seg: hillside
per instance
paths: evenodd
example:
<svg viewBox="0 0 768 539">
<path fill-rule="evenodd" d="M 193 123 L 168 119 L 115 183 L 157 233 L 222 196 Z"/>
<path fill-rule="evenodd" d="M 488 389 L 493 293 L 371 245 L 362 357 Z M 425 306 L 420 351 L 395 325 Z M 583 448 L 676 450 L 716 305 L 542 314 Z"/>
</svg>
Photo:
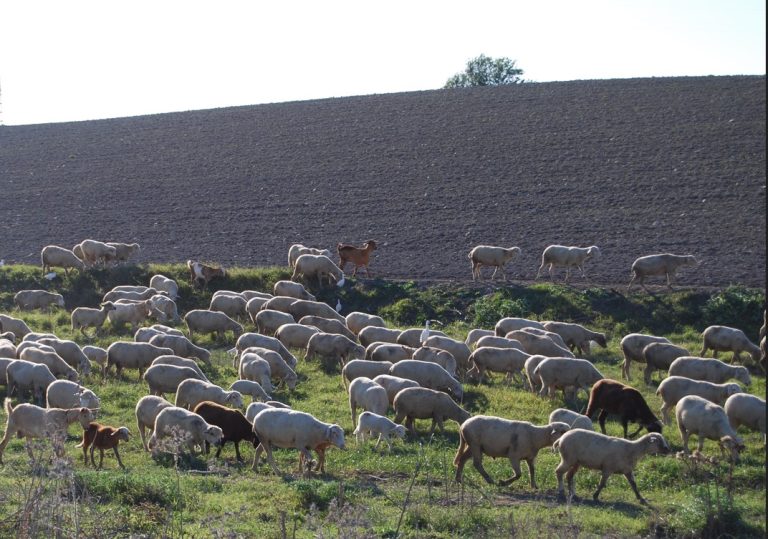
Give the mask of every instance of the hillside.
<svg viewBox="0 0 768 539">
<path fill-rule="evenodd" d="M 524 255 L 510 267 L 513 278 L 532 279 L 543 247 L 551 243 L 600 245 L 604 256 L 587 268 L 594 283 L 626 283 L 633 258 L 659 251 L 696 254 L 702 265 L 681 272 L 680 283 L 719 286 L 735 283 L 765 287 L 765 76 L 580 81 L 459 90 L 443 90 L 274 104 L 73 123 L 0 127 L 0 238 L 0 259 L 35 264 L 43 244 L 71 245 L 87 237 L 111 241 L 138 241 L 144 248 L 139 261 L 175 262 L 191 258 L 245 266 L 283 265 L 291 242 L 330 247 L 341 241 L 358 242 L 372 237 L 381 243 L 372 266 L 377 275 L 384 278 L 469 279 L 467 251 L 478 243 L 521 246 Z"/>
</svg>

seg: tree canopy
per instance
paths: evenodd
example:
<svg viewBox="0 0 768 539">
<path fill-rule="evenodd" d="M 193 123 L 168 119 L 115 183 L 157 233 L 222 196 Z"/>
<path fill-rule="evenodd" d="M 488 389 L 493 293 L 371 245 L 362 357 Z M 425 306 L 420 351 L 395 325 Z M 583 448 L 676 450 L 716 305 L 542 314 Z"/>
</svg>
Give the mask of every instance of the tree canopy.
<svg viewBox="0 0 768 539">
<path fill-rule="evenodd" d="M 468 61 L 464 72 L 458 73 L 448 79 L 444 88 L 457 88 L 483 86 L 492 86 L 514 84 L 525 82 L 522 78 L 523 70 L 516 66 L 516 61 L 505 57 L 493 58 L 481 54 L 481 55 Z"/>
</svg>

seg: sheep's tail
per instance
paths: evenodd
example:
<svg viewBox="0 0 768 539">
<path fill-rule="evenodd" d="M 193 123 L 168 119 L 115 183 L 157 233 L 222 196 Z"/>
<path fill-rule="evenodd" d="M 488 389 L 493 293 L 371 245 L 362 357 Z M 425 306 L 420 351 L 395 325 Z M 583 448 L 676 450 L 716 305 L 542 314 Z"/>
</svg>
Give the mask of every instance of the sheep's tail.
<svg viewBox="0 0 768 539">
<path fill-rule="evenodd" d="M 460 440 L 460 444 L 453 462 L 453 466 L 458 466 L 460 461 L 461 457 L 465 451 L 467 449 L 468 445 L 465 438 L 463 433 L 459 429 Z"/>
<path fill-rule="evenodd" d="M 4 408 L 7 414 L 9 417 L 13 409 L 12 402 L 10 398 L 5 398 L 4 403 Z"/>
<path fill-rule="evenodd" d="M 558 452 L 559 450 L 560 443 L 561 439 L 559 438 L 553 443 L 552 447 L 553 453 Z"/>
</svg>

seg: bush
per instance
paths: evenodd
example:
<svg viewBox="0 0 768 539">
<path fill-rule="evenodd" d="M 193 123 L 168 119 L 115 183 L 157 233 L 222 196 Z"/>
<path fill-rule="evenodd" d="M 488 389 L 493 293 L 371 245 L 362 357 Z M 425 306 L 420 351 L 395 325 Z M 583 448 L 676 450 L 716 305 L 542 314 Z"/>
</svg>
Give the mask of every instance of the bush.
<svg viewBox="0 0 768 539">
<path fill-rule="evenodd" d="M 765 297 L 762 292 L 737 286 L 731 286 L 708 299 L 702 309 L 702 318 L 706 325 L 723 325 L 735 327 L 741 329 L 749 336 L 754 339 L 757 335 L 762 322 L 762 311 L 765 307 Z"/>
</svg>

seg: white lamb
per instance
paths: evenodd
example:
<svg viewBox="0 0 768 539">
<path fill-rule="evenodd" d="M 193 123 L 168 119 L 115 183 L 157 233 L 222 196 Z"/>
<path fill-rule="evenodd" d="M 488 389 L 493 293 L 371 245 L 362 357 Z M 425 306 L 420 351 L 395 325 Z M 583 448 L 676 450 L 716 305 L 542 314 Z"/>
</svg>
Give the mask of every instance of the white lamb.
<svg viewBox="0 0 768 539">
<path fill-rule="evenodd" d="M 223 433 L 220 427 L 208 424 L 202 417 L 197 414 L 180 407 L 172 406 L 161 409 L 155 420 L 153 432 L 148 441 L 147 447 L 154 453 L 163 439 L 180 435 L 185 438 L 184 443 L 192 454 L 195 450 L 195 446 L 200 446 L 201 451 L 205 452 L 209 444 L 218 446 L 222 443 Z"/>
<path fill-rule="evenodd" d="M 577 267 L 581 272 L 582 276 L 586 278 L 583 266 L 586 261 L 599 258 L 601 253 L 598 247 L 594 245 L 586 248 L 575 247 L 573 246 L 550 245 L 543 251 L 541 264 L 536 275 L 536 279 L 538 279 L 542 270 L 548 265 L 550 278 L 554 280 L 553 270 L 555 266 L 564 266 L 566 270 L 565 282 L 567 283 L 570 276 L 570 271 L 572 267 Z"/>
<path fill-rule="evenodd" d="M 151 395 L 142 397 L 137 403 L 135 410 L 135 414 L 137 422 L 137 426 L 145 451 L 149 451 L 145 432 L 147 428 L 151 433 L 154 428 L 155 420 L 157 416 L 163 408 L 173 407 L 173 404 L 161 397 Z"/>
<path fill-rule="evenodd" d="M 645 362 L 646 366 L 644 370 L 644 379 L 645 383 L 650 385 L 653 371 L 656 370 L 667 372 L 673 361 L 679 357 L 690 356 L 690 352 L 685 348 L 668 343 L 651 343 L 642 350 L 642 356 Z"/>
<path fill-rule="evenodd" d="M 551 332 L 558 334 L 562 339 L 567 347 L 574 353 L 577 349 L 584 358 L 590 353 L 590 342 L 593 341 L 603 348 L 607 348 L 607 343 L 606 334 L 592 331 L 578 324 L 561 322 L 548 321 L 543 324 L 545 330 Z"/>
<path fill-rule="evenodd" d="M 248 302 L 240 295 L 219 295 L 212 298 L 210 303 L 209 310 L 221 312 L 233 319 L 243 319 L 247 314 L 246 306 Z"/>
<path fill-rule="evenodd" d="M 27 309 L 25 310 L 50 308 L 56 306 L 63 308 L 65 305 L 63 296 L 61 294 L 49 292 L 45 290 L 36 290 L 23 290 L 16 293 L 13 300 L 15 305 L 20 309 Z"/>
<path fill-rule="evenodd" d="M 402 331 L 399 330 L 391 329 L 381 326 L 367 326 L 360 330 L 358 334 L 358 338 L 361 344 L 366 347 L 374 342 L 382 342 L 397 343 L 397 339 Z"/>
<path fill-rule="evenodd" d="M 200 376 L 196 370 L 188 367 L 164 364 L 153 364 L 146 371 L 143 376 L 144 381 L 148 384 L 150 394 L 163 397 L 165 393 L 175 393 L 182 382 L 191 379 L 200 380 Z"/>
<path fill-rule="evenodd" d="M 179 367 L 186 367 L 194 370 L 197 374 L 199 379 L 208 382 L 208 379 L 194 360 L 176 355 L 162 355 L 164 356 L 159 356 L 152 361 L 151 366 L 158 365 L 171 365 Z"/>
<path fill-rule="evenodd" d="M 259 401 L 263 402 L 271 400 L 271 398 L 259 383 L 254 381 L 241 379 L 235 381 L 230 385 L 229 390 L 239 392 L 243 395 L 247 395 L 251 397 L 253 401 Z"/>
<path fill-rule="evenodd" d="M 725 402 L 724 409 L 730 422 L 731 426 L 735 429 L 742 425 L 750 429 L 755 430 L 763 434 L 765 445 L 766 441 L 766 401 L 756 396 L 742 393 L 730 396 Z"/>
<path fill-rule="evenodd" d="M 623 379 L 630 380 L 630 366 L 632 360 L 641 363 L 645 362 L 642 352 L 645 347 L 652 343 L 664 343 L 671 344 L 667 338 L 636 333 L 632 333 L 625 336 L 620 343 L 624 358 L 621 371 Z"/>
<path fill-rule="evenodd" d="M 431 335 L 422 345 L 447 351 L 453 355 L 456 361 L 457 368 L 464 372 L 469 369 L 469 358 L 471 351 L 467 345 L 462 341 L 438 335 Z"/>
<path fill-rule="evenodd" d="M 19 353 L 19 359 L 46 365 L 55 376 L 60 376 L 72 381 L 78 380 L 78 372 L 65 362 L 64 359 L 55 352 L 49 349 L 51 347 L 42 348 L 43 345 L 36 346 L 25 348 Z"/>
<path fill-rule="evenodd" d="M 74 332 L 78 330 L 86 337 L 85 329 L 91 327 L 96 328 L 96 336 L 107 318 L 108 313 L 116 308 L 114 304 L 108 301 L 101 304 L 99 309 L 80 307 L 73 310 L 71 314 L 71 327 Z"/>
<path fill-rule="evenodd" d="M 448 351 L 426 346 L 422 346 L 413 352 L 412 359 L 420 361 L 425 361 L 435 363 L 441 366 L 452 376 L 456 377 L 457 363 L 453 355 Z"/>
<path fill-rule="evenodd" d="M 176 281 L 160 274 L 157 274 L 152 276 L 149 283 L 149 287 L 154 288 L 159 291 L 165 292 L 169 298 L 175 301 L 179 296 L 178 291 L 179 289 Z"/>
<path fill-rule="evenodd" d="M 313 248 L 305 246 L 302 244 L 292 244 L 289 249 L 288 260 L 290 269 L 293 269 L 299 256 L 306 254 L 323 255 L 330 258 L 332 254 L 330 250 L 326 249 Z"/>
<path fill-rule="evenodd" d="M 551 413 L 548 419 L 549 423 L 560 422 L 568 424 L 572 430 L 577 428 L 594 431 L 594 427 L 590 418 L 582 414 L 563 408 L 558 408 Z"/>
<path fill-rule="evenodd" d="M 729 379 L 733 378 L 741 382 L 747 386 L 751 385 L 751 377 L 746 367 L 742 366 L 732 366 L 718 360 L 713 359 L 684 356 L 673 361 L 669 369 L 669 375 L 680 376 L 698 380 L 702 380 L 714 383 L 723 383 Z"/>
<path fill-rule="evenodd" d="M 670 376 L 659 384 L 656 392 L 662 399 L 661 413 L 665 424 L 670 424 L 669 411 L 684 397 L 690 395 L 696 395 L 722 406 L 730 396 L 741 393 L 741 387 L 735 383 L 717 384 L 710 382 L 692 379 L 681 376 Z"/>
<path fill-rule="evenodd" d="M 118 327 L 124 324 L 131 324 L 131 332 L 135 332 L 140 324 L 147 320 L 154 312 L 151 300 L 150 299 L 137 303 L 128 303 L 114 302 L 115 309 L 108 312 L 107 317 L 112 327 Z"/>
<path fill-rule="evenodd" d="M 347 327 L 357 336 L 364 327 L 385 327 L 386 325 L 384 321 L 381 317 L 357 311 L 348 314 L 345 318 Z"/>
<path fill-rule="evenodd" d="M 489 330 L 476 328 L 469 331 L 466 338 L 464 342 L 470 347 L 474 344 L 481 338 L 487 336 L 494 336 L 495 332 L 493 330 Z"/>
<path fill-rule="evenodd" d="M 273 287 L 274 296 L 290 296 L 304 300 L 315 301 L 316 297 L 308 292 L 301 284 L 286 280 L 276 281 Z"/>
<path fill-rule="evenodd" d="M 203 361 L 206 365 L 211 366 L 210 353 L 207 349 L 196 345 L 183 335 L 173 335 L 165 333 L 161 333 L 152 337 L 149 341 L 150 344 L 160 347 L 169 348 L 174 350 L 174 354 L 178 356 L 190 358 L 194 357 Z"/>
<path fill-rule="evenodd" d="M 282 325 L 295 323 L 295 318 L 290 314 L 270 309 L 266 309 L 260 311 L 253 316 L 252 320 L 259 333 L 271 336 L 274 336 L 276 332 Z"/>
<path fill-rule="evenodd" d="M 342 370 L 342 382 L 346 389 L 348 383 L 359 377 L 373 378 L 379 375 L 389 373 L 389 369 L 394 365 L 390 362 L 382 362 L 358 359 L 349 361 L 345 364 Z"/>
<path fill-rule="evenodd" d="M 506 373 L 508 379 L 513 379 L 517 376 L 522 383 L 522 377 L 521 372 L 530 355 L 524 352 L 510 348 L 479 347 L 470 355 L 470 362 L 472 367 L 466 374 L 471 377 L 477 376 L 480 381 L 486 378 L 486 371 Z"/>
<path fill-rule="evenodd" d="M 381 415 L 385 415 L 389 404 L 387 392 L 384 388 L 369 378 L 365 377 L 358 377 L 351 381 L 348 390 L 352 424 L 355 425 L 355 416 L 358 405 L 365 410 Z"/>
<path fill-rule="evenodd" d="M 414 387 L 401 390 L 395 397 L 393 404 L 396 414 L 394 421 L 401 424 L 405 418 L 405 426 L 412 435 L 416 436 L 415 419 L 432 419 L 429 437 L 433 434 L 437 426 L 444 433 L 444 419 L 450 419 L 461 425 L 470 417 L 469 413 L 453 401 L 449 396 L 442 392 L 423 387 Z"/>
<path fill-rule="evenodd" d="M 403 440 L 407 431 L 403 425 L 398 425 L 386 417 L 367 411 L 359 414 L 356 428 L 353 433 L 358 443 L 365 442 L 366 436 L 372 436 L 378 434 L 378 439 L 373 450 L 377 450 L 382 440 L 386 442 L 389 451 L 391 451 L 390 435 L 393 435 Z"/>
<path fill-rule="evenodd" d="M 495 276 L 497 271 L 501 270 L 504 280 L 506 280 L 506 275 L 504 269 L 505 264 L 517 256 L 521 255 L 521 249 L 517 247 L 506 248 L 502 247 L 485 245 L 478 245 L 471 250 L 468 256 L 471 262 L 473 280 L 481 279 L 481 269 L 482 265 L 495 267 L 493 274 L 490 276 L 492 280 Z"/>
<path fill-rule="evenodd" d="M 676 409 L 676 417 L 686 455 L 690 453 L 688 443 L 690 434 L 698 434 L 697 454 L 701 453 L 705 439 L 710 439 L 718 441 L 722 452 L 728 455 L 736 463 L 739 459 L 739 454 L 745 447 L 742 440 L 732 427 L 725 411 L 722 407 L 696 395 L 689 395 L 678 401 Z"/>
<path fill-rule="evenodd" d="M 85 239 L 73 248 L 73 252 L 85 263 L 86 267 L 92 267 L 98 263 L 105 264 L 107 260 L 115 259 L 117 255 L 117 251 L 115 247 L 110 246 L 103 242 L 89 239 Z"/>
<path fill-rule="evenodd" d="M 392 366 L 389 371 L 391 375 L 416 381 L 422 387 L 440 391 L 445 391 L 449 393 L 456 399 L 461 401 L 464 393 L 460 382 L 454 378 L 444 369 L 440 366 L 433 363 L 414 360 L 405 360 L 397 363 Z"/>
<path fill-rule="evenodd" d="M 565 358 L 548 358 L 544 360 L 534 369 L 533 374 L 541 380 L 542 387 L 539 395 L 543 397 L 548 393 L 552 398 L 556 389 L 562 389 L 567 398 L 567 390 L 575 388 L 574 396 L 582 388 L 588 395 L 592 385 L 605 377 L 597 370 L 593 364 L 584 359 Z"/>
<path fill-rule="evenodd" d="M 390 406 L 394 403 L 395 396 L 402 390 L 411 387 L 421 387 L 419 383 L 416 381 L 387 374 L 379 374 L 373 378 L 373 381 L 383 387 L 387 391 L 387 396 Z"/>
<path fill-rule="evenodd" d="M 303 277 L 307 281 L 316 278 L 321 287 L 325 278 L 331 283 L 335 283 L 337 287 L 342 287 L 346 281 L 342 271 L 329 257 L 322 255 L 305 254 L 297 257 L 291 281 L 296 281 L 299 277 Z"/>
<path fill-rule="evenodd" d="M 194 332 L 215 334 L 219 339 L 223 339 L 225 331 L 233 331 L 236 339 L 243 334 L 243 326 L 232 319 L 223 313 L 216 311 L 204 310 L 200 309 L 190 311 L 184 316 L 184 320 L 188 328 L 190 340 Z"/>
<path fill-rule="evenodd" d="M 317 327 L 294 323 L 287 323 L 278 327 L 275 332 L 275 336 L 286 348 L 305 349 L 310 338 L 315 334 L 321 332 Z"/>
<path fill-rule="evenodd" d="M 522 318 L 508 317 L 500 320 L 496 323 L 494 330 L 496 336 L 503 337 L 509 332 L 522 329 L 526 327 L 532 327 L 540 329 L 544 329 L 543 323 L 532 320 Z"/>
<path fill-rule="evenodd" d="M 51 372 L 49 368 L 43 364 L 38 364 L 22 360 L 14 360 L 7 364 L 5 371 L 7 383 L 7 395 L 10 396 L 15 394 L 23 398 L 23 393 L 28 390 L 32 390 L 32 395 L 34 400 L 42 403 L 46 391 L 50 384 L 57 380 Z"/>
<path fill-rule="evenodd" d="M 761 353 L 760 348 L 749 340 L 742 330 L 725 326 L 710 326 L 702 333 L 703 339 L 703 346 L 699 356 L 704 357 L 708 350 L 713 350 L 713 357 L 717 358 L 719 352 L 724 351 L 729 351 L 733 352 L 732 363 L 741 362 L 740 352 L 747 352 L 750 356 L 753 362 L 759 364 L 761 357 Z"/>
</svg>

